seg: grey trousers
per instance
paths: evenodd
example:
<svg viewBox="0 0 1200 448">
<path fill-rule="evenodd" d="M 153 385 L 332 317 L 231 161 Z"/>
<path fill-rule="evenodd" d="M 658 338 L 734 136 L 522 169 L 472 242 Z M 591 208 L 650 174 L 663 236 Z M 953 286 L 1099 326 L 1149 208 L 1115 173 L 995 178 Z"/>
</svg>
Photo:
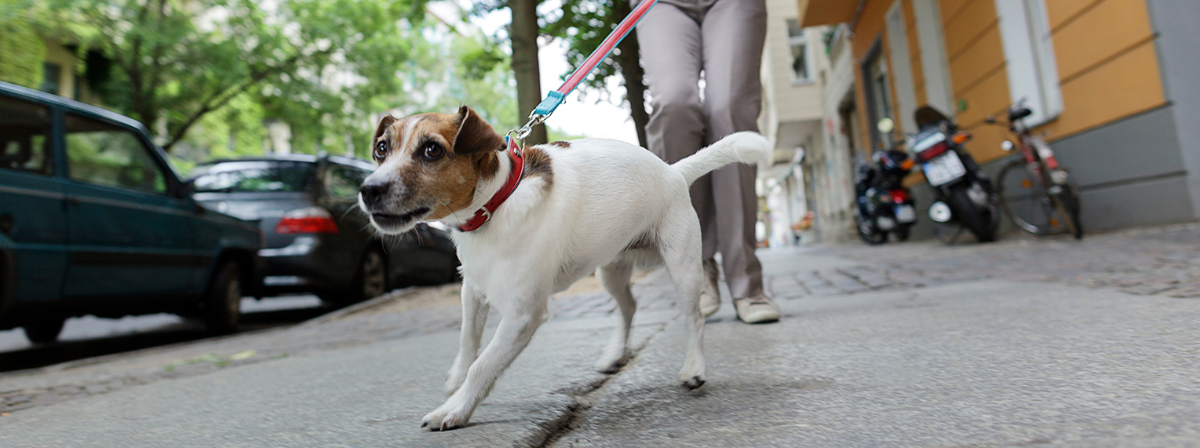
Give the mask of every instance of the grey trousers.
<svg viewBox="0 0 1200 448">
<path fill-rule="evenodd" d="M 637 25 L 637 35 L 650 92 L 652 111 L 647 129 L 650 150 L 669 163 L 673 163 L 733 132 L 757 130 L 757 119 L 761 105 L 760 69 L 766 30 L 766 0 L 661 0 Z M 755 227 L 758 205 L 755 189 L 756 168 L 750 165 L 734 164 L 719 169 L 697 180 L 691 187 L 691 198 L 701 222 L 704 260 L 709 260 L 720 252 L 727 283 L 735 300 L 763 293 L 761 265 L 755 254 Z M 699 85 L 702 71 L 705 84 L 702 95 Z"/>
</svg>

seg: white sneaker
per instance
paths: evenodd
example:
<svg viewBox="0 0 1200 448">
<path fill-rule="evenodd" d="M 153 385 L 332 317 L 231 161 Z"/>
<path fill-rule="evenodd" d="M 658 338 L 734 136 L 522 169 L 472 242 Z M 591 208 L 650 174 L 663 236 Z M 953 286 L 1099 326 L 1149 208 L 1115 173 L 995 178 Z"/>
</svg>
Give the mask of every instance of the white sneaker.
<svg viewBox="0 0 1200 448">
<path fill-rule="evenodd" d="M 736 311 L 739 319 L 749 324 L 775 322 L 779 320 L 780 316 L 780 309 L 771 299 L 761 294 L 750 298 L 738 299 L 734 301 Z"/>
<path fill-rule="evenodd" d="M 715 260 L 709 259 L 703 262 L 704 272 L 706 280 L 699 301 L 700 310 L 705 317 L 710 316 L 720 309 L 720 296 L 718 286 L 718 280 L 719 272 Z"/>
</svg>

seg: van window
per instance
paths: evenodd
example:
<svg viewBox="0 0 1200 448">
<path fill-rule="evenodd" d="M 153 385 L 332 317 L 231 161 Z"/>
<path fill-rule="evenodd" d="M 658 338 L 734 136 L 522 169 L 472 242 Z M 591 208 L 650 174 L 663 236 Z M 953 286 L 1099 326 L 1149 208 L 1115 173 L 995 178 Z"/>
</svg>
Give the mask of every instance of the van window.
<svg viewBox="0 0 1200 448">
<path fill-rule="evenodd" d="M 73 180 L 100 185 L 160 193 L 166 193 L 165 174 L 149 153 L 149 149 L 134 132 L 112 125 L 67 113 L 65 121 L 67 157 L 69 176 Z"/>
<path fill-rule="evenodd" d="M 0 169 L 12 170 L 47 175 L 53 174 L 52 151 L 49 137 L 51 130 L 50 112 L 48 108 L 25 101 L 0 96 Z"/>
</svg>

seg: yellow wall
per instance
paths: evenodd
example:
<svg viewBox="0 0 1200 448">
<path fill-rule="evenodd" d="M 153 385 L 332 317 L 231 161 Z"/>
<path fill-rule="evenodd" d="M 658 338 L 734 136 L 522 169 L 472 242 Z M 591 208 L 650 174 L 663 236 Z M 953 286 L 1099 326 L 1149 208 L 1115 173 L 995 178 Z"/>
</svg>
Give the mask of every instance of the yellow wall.
<svg viewBox="0 0 1200 448">
<path fill-rule="evenodd" d="M 990 115 L 998 115 L 1008 108 L 1010 101 L 1010 95 L 998 18 L 993 0 L 941 0 L 940 4 L 952 90 L 956 102 L 966 100 L 966 110 L 956 112 L 958 123 L 974 135 L 974 139 L 965 146 L 978 162 L 985 162 L 1005 155 L 999 144 L 1006 136 L 1007 130 L 997 126 L 988 125 L 983 121 Z"/>
<path fill-rule="evenodd" d="M 1154 35 L 1144 0 L 1046 0 L 1058 69 L 1064 109 L 1058 118 L 1039 129 L 1051 142 L 1164 105 L 1165 101 L 1154 43 Z M 994 0 L 939 0 L 952 90 L 956 101 L 965 100 L 968 108 L 957 112 L 958 123 L 976 136 L 967 146 L 978 161 L 985 162 L 1005 155 L 998 144 L 1008 136 L 1006 129 L 985 124 L 984 119 L 990 115 L 1002 116 L 1010 102 L 1005 61 Z M 852 49 L 855 60 L 857 98 L 861 122 L 869 122 L 860 63 L 877 38 L 883 40 L 884 56 L 888 57 L 884 17 L 893 0 L 868 0 L 854 32 Z M 903 2 L 917 103 L 924 105 L 926 98 L 917 29 L 911 0 L 897 0 Z M 870 142 L 865 126 L 859 141 Z"/>
<path fill-rule="evenodd" d="M 1057 120 L 1044 126 L 1051 140 L 1062 138 L 1164 105 L 1166 101 L 1154 45 L 1154 33 L 1144 0 L 1047 0 L 1047 11 L 1054 42 L 1065 112 Z"/>
</svg>

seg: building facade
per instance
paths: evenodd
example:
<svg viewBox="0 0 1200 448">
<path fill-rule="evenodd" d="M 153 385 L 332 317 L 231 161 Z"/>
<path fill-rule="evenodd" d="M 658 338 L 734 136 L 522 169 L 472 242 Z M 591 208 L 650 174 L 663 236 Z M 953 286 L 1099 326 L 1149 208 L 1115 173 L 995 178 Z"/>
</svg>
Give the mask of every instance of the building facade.
<svg viewBox="0 0 1200 448">
<path fill-rule="evenodd" d="M 987 116 L 1002 116 L 1009 105 L 1021 100 L 1036 113 L 1026 121 L 1050 142 L 1060 163 L 1068 168 L 1081 188 L 1084 225 L 1092 230 L 1189 221 L 1200 218 L 1200 108 L 1200 85 L 1189 80 L 1200 67 L 1194 50 L 1200 43 L 1200 27 L 1194 26 L 1200 14 L 1200 2 L 1154 0 L 799 0 L 802 27 L 843 23 L 848 31 L 854 86 L 853 132 L 866 152 L 882 148 L 884 140 L 872 124 L 883 118 L 893 118 L 906 133 L 916 130 L 911 112 L 926 103 L 948 114 L 975 136 L 966 148 L 992 175 L 1010 155 L 999 144 L 1010 136 L 1005 128 L 984 123 Z M 928 190 L 916 187 L 919 206 L 929 207 Z"/>
<path fill-rule="evenodd" d="M 839 242 L 855 238 L 853 198 L 854 167 L 862 151 L 855 137 L 856 121 L 844 119 L 854 113 L 854 85 L 849 52 L 850 46 L 849 33 L 845 26 L 802 27 L 798 6 L 791 0 L 768 0 L 768 31 L 763 62 L 764 108 L 760 127 L 775 145 L 775 166 L 760 182 L 770 243 L 773 247 L 816 242 Z"/>
</svg>

